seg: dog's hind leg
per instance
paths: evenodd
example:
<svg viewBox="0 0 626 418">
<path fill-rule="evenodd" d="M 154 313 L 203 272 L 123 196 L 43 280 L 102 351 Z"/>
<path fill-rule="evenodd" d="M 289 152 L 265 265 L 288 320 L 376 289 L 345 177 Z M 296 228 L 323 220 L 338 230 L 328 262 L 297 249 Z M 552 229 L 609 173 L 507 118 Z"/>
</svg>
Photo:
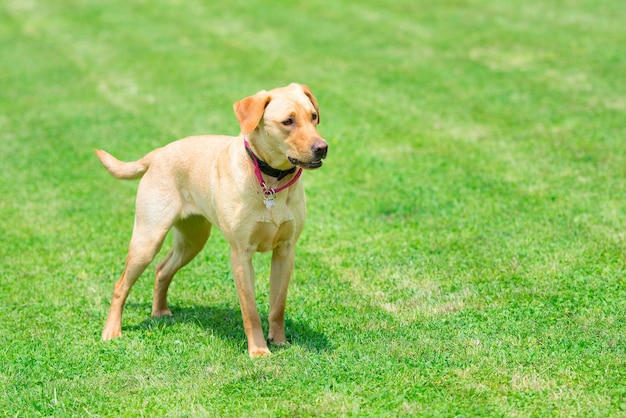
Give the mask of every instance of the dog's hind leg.
<svg viewBox="0 0 626 418">
<path fill-rule="evenodd" d="M 168 205 L 160 204 L 152 199 L 150 194 L 143 194 L 139 189 L 137 199 L 135 222 L 127 256 L 124 272 L 115 285 L 110 309 L 105 326 L 102 333 L 102 340 L 109 340 L 121 335 L 121 323 L 124 304 L 132 287 L 154 258 L 160 249 L 164 239 L 179 213 L 179 207 L 173 201 Z"/>
<path fill-rule="evenodd" d="M 122 275 L 115 285 L 110 309 L 104 329 L 102 333 L 102 340 L 109 340 L 121 335 L 121 326 L 123 307 L 130 290 L 160 249 L 167 230 L 161 231 L 157 234 L 153 233 L 150 237 L 138 236 L 138 231 L 135 230 L 132 237 L 126 262 L 125 268 Z"/>
<path fill-rule="evenodd" d="M 176 272 L 187 264 L 201 251 L 210 235 L 211 225 L 204 217 L 198 216 L 193 216 L 177 222 L 174 227 L 173 234 L 173 247 L 169 252 L 159 263 L 156 268 L 156 277 L 154 286 L 153 297 L 152 316 L 159 317 L 157 316 L 173 315 L 167 305 L 167 292 L 170 284 Z"/>
</svg>

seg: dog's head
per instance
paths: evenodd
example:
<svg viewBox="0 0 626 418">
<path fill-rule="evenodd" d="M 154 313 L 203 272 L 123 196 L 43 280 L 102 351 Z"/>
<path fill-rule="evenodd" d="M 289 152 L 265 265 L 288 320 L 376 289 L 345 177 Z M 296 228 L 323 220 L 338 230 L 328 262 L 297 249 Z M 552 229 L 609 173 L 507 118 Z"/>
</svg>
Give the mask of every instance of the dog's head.
<svg viewBox="0 0 626 418">
<path fill-rule="evenodd" d="M 293 83 L 288 86 L 267 91 L 263 91 L 235 103 L 234 110 L 239 122 L 243 134 L 247 136 L 250 143 L 257 155 L 272 166 L 278 169 L 285 169 L 293 165 L 309 169 L 314 169 L 322 166 L 322 159 L 326 158 L 328 148 L 328 144 L 320 135 L 317 130 L 320 119 L 317 101 L 307 86 Z"/>
</svg>

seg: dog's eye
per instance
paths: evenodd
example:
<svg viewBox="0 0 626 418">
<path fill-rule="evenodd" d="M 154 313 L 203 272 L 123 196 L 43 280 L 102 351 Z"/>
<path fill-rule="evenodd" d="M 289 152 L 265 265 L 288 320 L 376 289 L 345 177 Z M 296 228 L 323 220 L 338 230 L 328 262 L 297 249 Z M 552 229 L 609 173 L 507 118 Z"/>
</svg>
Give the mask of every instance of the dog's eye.
<svg viewBox="0 0 626 418">
<path fill-rule="evenodd" d="M 318 115 L 315 113 L 313 113 L 312 116 L 312 120 L 315 121 L 318 119 Z"/>
<path fill-rule="evenodd" d="M 285 126 L 292 126 L 296 123 L 295 122 L 293 118 L 289 118 L 285 120 L 281 123 Z"/>
</svg>

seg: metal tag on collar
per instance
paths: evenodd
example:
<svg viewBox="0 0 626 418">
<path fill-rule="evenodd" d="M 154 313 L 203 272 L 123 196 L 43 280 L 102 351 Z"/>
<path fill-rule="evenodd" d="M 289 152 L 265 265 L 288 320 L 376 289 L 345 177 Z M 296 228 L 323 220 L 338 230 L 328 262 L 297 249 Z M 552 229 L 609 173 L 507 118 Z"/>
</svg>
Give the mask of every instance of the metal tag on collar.
<svg viewBox="0 0 626 418">
<path fill-rule="evenodd" d="M 264 182 L 263 181 L 262 185 L 264 192 L 264 202 L 268 210 L 275 206 L 276 206 L 276 202 L 274 200 L 274 196 L 276 193 L 274 189 L 267 186 L 268 185 Z"/>
<path fill-rule="evenodd" d="M 264 198 L 264 202 L 266 207 L 268 210 L 275 206 L 276 206 L 276 204 L 274 200 L 274 196 L 273 195 L 269 195 Z"/>
</svg>

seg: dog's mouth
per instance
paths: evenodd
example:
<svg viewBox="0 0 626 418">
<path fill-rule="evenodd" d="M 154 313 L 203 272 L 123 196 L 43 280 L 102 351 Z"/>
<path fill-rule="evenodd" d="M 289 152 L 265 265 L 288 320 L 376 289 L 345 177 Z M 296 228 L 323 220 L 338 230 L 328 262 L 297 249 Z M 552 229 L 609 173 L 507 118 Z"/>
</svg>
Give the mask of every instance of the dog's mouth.
<svg viewBox="0 0 626 418">
<path fill-rule="evenodd" d="M 297 166 L 301 167 L 305 169 L 316 169 L 322 166 L 323 164 L 322 160 L 321 159 L 315 160 L 308 162 L 304 162 L 294 158 L 288 156 L 288 160 L 293 164 Z"/>
</svg>

